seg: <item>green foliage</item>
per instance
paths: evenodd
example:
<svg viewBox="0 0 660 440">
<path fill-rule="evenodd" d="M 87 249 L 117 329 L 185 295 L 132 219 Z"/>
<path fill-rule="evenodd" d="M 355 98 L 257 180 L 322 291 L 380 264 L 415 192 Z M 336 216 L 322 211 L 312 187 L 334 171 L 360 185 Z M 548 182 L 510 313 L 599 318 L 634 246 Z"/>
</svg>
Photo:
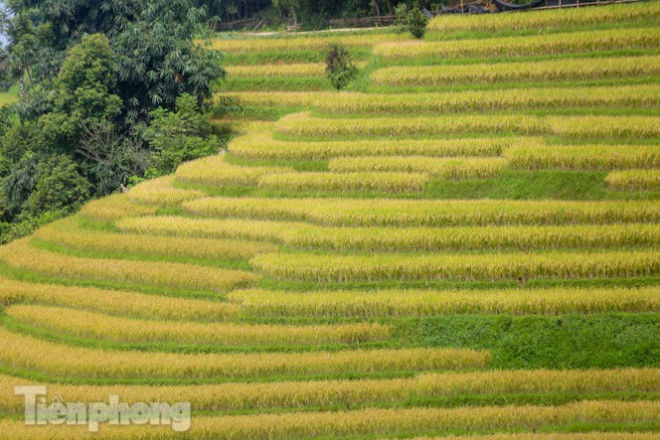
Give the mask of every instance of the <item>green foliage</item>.
<svg viewBox="0 0 660 440">
<path fill-rule="evenodd" d="M 333 86 L 336 90 L 340 90 L 346 87 L 353 79 L 357 75 L 358 71 L 357 67 L 352 63 L 349 52 L 342 46 L 338 44 L 331 44 L 325 62 L 326 66 L 325 70 L 326 76 L 331 82 Z"/>
<path fill-rule="evenodd" d="M 139 19 L 129 24 L 114 40 L 113 47 L 119 56 L 118 91 L 126 106 L 128 122 L 133 122 L 147 119 L 150 112 L 159 107 L 174 109 L 177 98 L 184 93 L 188 93 L 196 97 L 198 104 L 212 96 L 212 83 L 224 77 L 225 73 L 220 64 L 220 53 L 194 43 L 193 38 L 199 30 L 206 16 L 205 8 L 194 8 L 191 0 L 146 0 L 141 3 Z"/>
<path fill-rule="evenodd" d="M 422 12 L 419 0 L 410 7 L 404 3 L 399 4 L 395 9 L 397 31 L 401 33 L 406 32 L 410 32 L 415 38 L 420 39 L 424 37 L 429 20 L 429 18 Z"/>
<path fill-rule="evenodd" d="M 50 111 L 43 98 L 54 88 L 61 90 L 78 90 L 79 95 L 67 97 L 58 92 L 55 104 L 59 106 L 55 113 L 83 102 L 91 104 L 90 111 L 98 113 L 97 104 L 108 98 L 105 87 L 113 99 L 106 111 L 113 116 L 117 109 L 114 95 L 121 98 L 124 115 L 129 122 L 148 119 L 149 112 L 159 107 L 174 108 L 176 98 L 184 92 L 195 95 L 200 101 L 211 96 L 211 84 L 224 76 L 217 53 L 196 44 L 193 39 L 199 33 L 206 18 L 206 8 L 197 8 L 192 0 L 107 0 L 91 3 L 80 0 L 49 1 L 10 0 L 5 2 L 14 14 L 0 17 L 0 29 L 9 36 L 8 62 L 16 78 L 22 81 L 25 92 L 24 103 L 25 115 L 38 116 Z M 74 54 L 68 52 L 86 38 L 90 40 Z M 85 66 L 97 78 L 85 78 L 86 72 L 74 68 Z M 100 36 L 84 37 L 92 34 L 101 34 L 108 39 L 109 47 L 105 46 Z M 48 81 L 59 72 L 61 76 L 55 85 Z M 61 119 L 55 118 L 50 125 L 55 126 Z M 64 126 L 64 134 L 68 135 L 69 126 Z M 62 66 L 68 56 L 68 66 Z"/>
<path fill-rule="evenodd" d="M 115 125 L 107 121 L 97 121 L 84 126 L 78 145 L 77 153 L 86 159 L 85 164 L 86 172 L 95 188 L 95 194 L 109 194 L 120 189 L 122 184 L 126 186 L 137 178 L 143 176 L 148 165 L 149 153 L 135 133 L 124 135 L 120 133 Z"/>
<path fill-rule="evenodd" d="M 18 216 L 21 212 L 27 200 L 36 187 L 38 180 L 38 172 L 39 158 L 35 153 L 30 151 L 21 157 L 19 161 L 13 166 L 9 175 L 4 179 L 3 186 L 3 204 L 7 212 L 12 216 Z"/>
<path fill-rule="evenodd" d="M 37 216 L 44 212 L 50 211 L 59 212 L 72 212 L 85 201 L 89 198 L 89 182 L 79 174 L 76 164 L 69 158 L 63 155 L 54 155 L 40 161 L 36 169 L 37 182 L 33 191 L 27 199 L 25 209 L 26 215 Z"/>
<path fill-rule="evenodd" d="M 83 37 L 82 42 L 71 49 L 61 68 L 56 81 L 52 101 L 52 111 L 41 117 L 40 121 L 47 139 L 54 145 L 76 145 L 84 125 L 98 121 L 113 120 L 122 113 L 122 99 L 109 91 L 116 87 L 116 73 L 117 67 L 114 61 L 116 54 L 111 50 L 109 40 L 103 35 L 96 34 Z"/>
<path fill-rule="evenodd" d="M 281 14 L 288 14 L 293 20 L 297 25 L 298 19 L 297 11 L 300 9 L 300 0 L 273 0 L 273 5 L 280 10 Z"/>
<path fill-rule="evenodd" d="M 176 111 L 172 112 L 164 108 L 160 108 L 152 112 L 152 122 L 144 131 L 143 138 L 152 148 L 151 165 L 146 173 L 148 177 L 155 177 L 171 173 L 184 161 L 200 158 L 217 152 L 221 142 L 213 133 L 212 127 L 205 120 L 204 116 L 200 113 L 195 96 L 184 94 L 176 101 Z"/>
<path fill-rule="evenodd" d="M 398 33 L 403 33 L 407 31 L 407 25 L 408 7 L 406 3 L 401 3 L 397 5 L 394 11 L 395 19 L 395 28 Z"/>
</svg>

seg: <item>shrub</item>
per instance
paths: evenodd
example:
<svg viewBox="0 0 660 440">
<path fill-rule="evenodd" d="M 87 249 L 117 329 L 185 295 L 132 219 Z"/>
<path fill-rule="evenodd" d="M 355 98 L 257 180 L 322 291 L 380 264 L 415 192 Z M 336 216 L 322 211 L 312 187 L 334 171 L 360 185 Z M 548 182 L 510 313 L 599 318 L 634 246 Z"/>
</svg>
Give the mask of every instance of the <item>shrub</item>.
<svg viewBox="0 0 660 440">
<path fill-rule="evenodd" d="M 358 71 L 357 67 L 352 62 L 349 54 L 345 47 L 335 43 L 332 43 L 326 58 L 326 76 L 331 82 L 334 88 L 338 90 L 345 88 L 356 75 Z"/>
<path fill-rule="evenodd" d="M 402 33 L 407 31 L 411 33 L 415 38 L 420 39 L 424 37 L 429 19 L 422 11 L 418 0 L 410 8 L 404 3 L 398 5 L 395 10 L 396 20 L 396 24 L 398 32 Z"/>
<path fill-rule="evenodd" d="M 184 94 L 176 100 L 176 112 L 171 112 L 165 108 L 159 108 L 151 113 L 153 119 L 149 127 L 144 130 L 143 137 L 149 144 L 152 150 L 152 164 L 146 173 L 148 177 L 156 177 L 172 173 L 181 163 L 213 154 L 217 152 L 220 146 L 220 141 L 214 133 L 211 125 L 206 122 L 204 115 L 200 114 L 197 100 L 193 95 Z"/>
</svg>

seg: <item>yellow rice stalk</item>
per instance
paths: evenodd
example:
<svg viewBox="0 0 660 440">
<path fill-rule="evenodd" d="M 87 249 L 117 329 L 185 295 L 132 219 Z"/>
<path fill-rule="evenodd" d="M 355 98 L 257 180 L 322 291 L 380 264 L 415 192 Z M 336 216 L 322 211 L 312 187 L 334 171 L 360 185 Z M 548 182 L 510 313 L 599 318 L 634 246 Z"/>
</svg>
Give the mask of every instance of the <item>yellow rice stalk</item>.
<svg viewBox="0 0 660 440">
<path fill-rule="evenodd" d="M 200 439 L 233 440 L 237 439 L 270 440 L 323 437 L 327 438 L 352 437 L 361 438 L 379 435 L 396 435 L 402 432 L 441 433 L 456 431 L 518 431 L 577 424 L 656 423 L 660 418 L 660 403 L 653 401 L 582 401 L 558 406 L 501 406 L 442 408 L 367 409 L 351 411 L 307 412 L 206 417 L 196 417 L 189 432 L 183 433 L 174 432 L 171 426 L 136 426 L 122 427 L 104 426 L 99 433 L 90 434 L 85 426 L 59 426 L 53 425 L 33 427 L 21 422 L 7 420 L 0 422 L 0 431 L 5 438 L 14 440 L 31 439 L 38 432 L 41 438 L 56 440 L 68 440 L 73 438 L 108 439 Z M 563 440 L 650 440 L 654 435 L 621 433 L 605 434 L 599 432 L 594 434 L 522 434 L 479 437 L 488 440 L 514 439 Z M 447 440 L 467 440 L 477 438 L 473 437 L 441 437 Z"/>
<path fill-rule="evenodd" d="M 660 147 L 656 146 L 619 145 L 612 146 L 608 145 L 581 145 L 577 146 L 563 145 L 544 146 L 536 145 L 530 147 L 521 145 L 511 147 L 504 152 L 504 156 L 508 159 L 509 166 L 513 168 L 534 170 L 552 168 L 594 170 L 610 170 L 636 168 L 660 168 Z"/>
<path fill-rule="evenodd" d="M 394 193 L 401 193 L 422 192 L 425 188 L 429 178 L 427 174 L 392 172 L 373 173 L 367 172 L 343 173 L 313 172 L 299 172 L 295 173 L 275 174 L 265 175 L 259 179 L 258 186 L 266 189 L 289 191 L 335 191 L 339 192 L 362 191 L 376 191 Z"/>
<path fill-rule="evenodd" d="M 263 64 L 265 65 L 228 66 L 225 68 L 230 77 L 253 78 L 288 77 L 319 77 L 324 75 L 325 69 L 325 64 Z"/>
<path fill-rule="evenodd" d="M 374 53 L 389 59 L 397 59 L 435 57 L 453 58 L 462 57 L 511 57 L 531 55 L 544 55 L 583 52 L 590 52 L 619 49 L 648 48 L 656 48 L 660 43 L 660 28 L 652 28 L 622 29 L 611 29 L 536 35 L 492 38 L 487 40 L 481 39 L 450 40 L 429 42 L 425 41 L 405 41 L 384 43 L 374 47 Z"/>
<path fill-rule="evenodd" d="M 262 176 L 269 174 L 287 172 L 292 170 L 286 167 L 250 167 L 233 165 L 225 161 L 225 154 L 204 158 L 181 165 L 176 172 L 176 180 L 184 182 L 211 185 L 228 185 L 232 186 L 249 185 L 255 185 Z"/>
<path fill-rule="evenodd" d="M 211 49 L 220 50 L 233 54 L 238 53 L 272 51 L 295 51 L 326 50 L 331 43 L 336 43 L 348 48 L 369 47 L 379 43 L 404 40 L 408 38 L 407 36 L 398 34 L 392 32 L 384 33 L 366 32 L 366 33 L 354 35 L 330 35 L 314 37 L 264 38 L 216 39 L 212 41 Z"/>
<path fill-rule="evenodd" d="M 28 305 L 14 305 L 4 311 L 7 315 L 23 323 L 58 333 L 70 334 L 78 337 L 107 340 L 129 343 L 144 343 L 173 342 L 183 344 L 215 344 L 225 346 L 256 345 L 293 345 L 342 343 L 353 344 L 388 339 L 390 328 L 384 325 L 363 323 L 339 325 L 309 325 L 295 326 L 228 324 L 204 324 L 189 322 L 179 322 L 136 320 L 62 308 Z"/>
<path fill-rule="evenodd" d="M 268 274 L 277 279 L 290 280 L 305 280 L 321 282 L 336 282 L 396 280 L 490 280 L 548 278 L 578 278 L 651 276 L 660 274 L 660 251 L 581 253 L 552 251 L 544 253 L 402 255 L 393 253 L 361 255 L 319 255 L 308 253 L 276 254 L 261 254 L 250 260 L 253 267 Z"/>
<path fill-rule="evenodd" d="M 128 260 L 81 258 L 37 249 L 30 246 L 26 238 L 0 248 L 0 261 L 12 268 L 28 270 L 32 272 L 59 278 L 72 278 L 130 283 L 147 284 L 156 286 L 217 291 L 225 291 L 233 288 L 252 285 L 259 277 L 246 271 L 223 269 L 179 263 L 132 261 Z"/>
<path fill-rule="evenodd" d="M 238 307 L 233 304 L 202 300 L 186 299 L 162 296 L 148 295 L 124 291 L 30 283 L 0 278 L 0 292 L 11 297 L 11 303 L 22 302 L 29 303 L 55 305 L 87 310 L 119 316 L 140 317 L 148 316 L 154 319 L 185 321 L 196 320 L 210 322 L 224 321 L 235 318 L 238 312 Z"/>
<path fill-rule="evenodd" d="M 248 107 L 257 106 L 266 107 L 279 106 L 283 107 L 292 106 L 310 106 L 315 105 L 318 101 L 324 97 L 329 97 L 338 93 L 336 92 L 325 92 L 321 91 L 311 92 L 267 91 L 231 91 L 229 96 L 243 106 Z M 214 102 L 218 103 L 220 98 L 227 96 L 226 92 L 214 94 Z M 260 130 L 244 130 L 251 134 Z"/>
<path fill-rule="evenodd" d="M 660 137 L 660 118 L 652 116 L 538 116 L 516 115 L 478 115 L 419 117 L 402 117 L 388 116 L 365 118 L 335 118 L 329 119 L 313 117 L 308 113 L 298 113 L 285 116 L 276 124 L 276 132 L 292 137 L 335 138 L 356 136 L 365 137 L 373 136 L 394 137 L 436 136 L 440 135 L 470 133 L 516 133 L 524 135 L 551 135 L 585 137 L 624 138 L 628 137 L 643 138 L 651 138 Z"/>
<path fill-rule="evenodd" d="M 551 128 L 551 133 L 561 136 L 571 136 L 589 138 L 593 136 L 604 138 L 655 138 L 660 137 L 660 118 L 639 116 L 625 117 L 608 116 L 592 117 L 548 117 Z"/>
<path fill-rule="evenodd" d="M 398 156 L 394 157 L 363 157 L 330 159 L 329 169 L 334 172 L 395 172 L 424 173 L 434 177 L 457 180 L 466 179 L 477 179 L 492 178 L 498 175 L 507 165 L 507 160 L 499 158 L 431 158 L 420 156 Z"/>
<path fill-rule="evenodd" d="M 656 85 L 636 85 L 630 86 L 577 87 L 570 88 L 560 87 L 465 91 L 456 92 L 424 93 L 371 94 L 352 92 L 266 92 L 260 91 L 237 92 L 232 94 L 243 106 L 311 106 L 329 113 L 359 113 L 370 114 L 387 113 L 481 111 L 508 109 L 551 108 L 605 106 L 623 106 L 656 107 L 660 102 L 660 88 Z"/>
<path fill-rule="evenodd" d="M 505 149 L 518 144 L 525 145 L 538 142 L 538 140 L 530 138 L 481 138 L 417 140 L 374 140 L 314 142 L 290 142 L 275 140 L 268 133 L 260 132 L 255 132 L 234 139 L 229 146 L 229 151 L 236 156 L 253 160 L 301 160 L 316 161 L 342 157 L 377 156 L 396 156 L 417 155 L 433 157 L 490 156 L 499 156 Z"/>
<path fill-rule="evenodd" d="M 571 289 L 460 291 L 416 290 L 345 291 L 318 291 L 297 293 L 276 291 L 254 290 L 234 291 L 229 294 L 229 299 L 240 305 L 241 309 L 257 316 L 359 317 L 364 318 L 387 316 L 428 316 L 448 314 L 509 314 L 520 315 L 533 314 L 600 313 L 613 311 L 632 312 L 654 312 L 660 309 L 660 290 L 657 286 L 638 289 Z"/>
<path fill-rule="evenodd" d="M 321 63 L 303 63 L 285 64 L 280 63 L 276 64 L 246 65 L 231 65 L 225 67 L 230 77 L 251 78 L 266 78 L 289 77 L 323 77 L 325 73 L 325 64 Z M 365 63 L 361 62 L 355 62 L 356 67 L 364 67 Z"/>
<path fill-rule="evenodd" d="M 215 240 L 187 238 L 183 239 L 132 234 L 120 234 L 82 229 L 78 228 L 75 217 L 52 223 L 42 228 L 35 233 L 36 237 L 44 241 L 79 250 L 96 251 L 131 254 L 144 254 L 168 257 L 181 257 L 215 259 L 220 258 L 229 258 L 236 259 L 249 258 L 259 253 L 272 252 L 277 249 L 273 246 L 267 244 L 234 240 Z"/>
<path fill-rule="evenodd" d="M 476 15 L 441 15 L 432 20 L 428 25 L 428 29 L 445 32 L 468 31 L 504 31 L 530 29 L 537 30 L 554 29 L 563 26 L 577 25 L 584 26 L 591 24 L 616 23 L 628 21 L 660 18 L 660 5 L 656 1 L 638 4 L 610 5 L 605 8 L 575 8 L 557 9 L 550 11 L 527 11 L 523 14 L 492 14 L 480 16 Z"/>
<path fill-rule="evenodd" d="M 143 215 L 152 215 L 156 213 L 156 208 L 149 207 L 132 203 L 125 194 L 112 194 L 114 195 L 91 201 L 84 205 L 80 211 L 83 217 L 90 219 L 104 221 L 115 221 L 125 217 L 131 217 Z"/>
<path fill-rule="evenodd" d="M 180 354 L 156 352 L 105 351 L 73 347 L 39 340 L 0 329 L 0 363 L 21 369 L 37 370 L 51 375 L 82 378 L 146 378 L 213 379 L 221 381 L 232 379 L 260 376 L 288 376 L 395 371 L 414 371 L 449 370 L 484 367 L 490 362 L 490 352 L 473 350 L 420 348 L 412 349 L 352 350 L 333 352 L 320 351 L 297 353 L 202 354 Z"/>
<path fill-rule="evenodd" d="M 644 432 L 592 432 L 590 433 L 511 433 L 503 434 L 481 435 L 477 438 L 480 440 L 652 440 L 655 434 Z M 448 436 L 440 437 L 416 437 L 411 440 L 475 440 L 475 436 L 464 436 L 460 437 Z"/>
<path fill-rule="evenodd" d="M 656 107 L 660 102 L 660 87 L 653 85 L 648 86 L 624 86 L 560 88 L 537 88 L 431 93 L 426 94 L 412 93 L 388 95 L 384 94 L 363 94 L 357 93 L 335 94 L 331 99 L 319 99 L 315 104 L 320 110 L 333 113 L 388 113 L 482 111 L 507 109 L 552 108 L 591 106 L 625 106 Z"/>
<path fill-rule="evenodd" d="M 633 57 L 604 57 L 581 59 L 567 59 L 557 60 L 456 65 L 404 66 L 387 67 L 376 71 L 370 77 L 375 84 L 395 86 L 417 86 L 474 83 L 491 83 L 501 81 L 542 81 L 565 80 L 589 80 L 593 79 L 626 76 L 639 76 L 660 74 L 660 57 L 656 55 Z"/>
<path fill-rule="evenodd" d="M 660 190 L 660 170 L 656 169 L 650 170 L 628 170 L 611 172 L 606 177 L 606 182 L 614 189 L 628 191 L 656 191 Z"/>
<path fill-rule="evenodd" d="M 197 190 L 184 189 L 174 188 L 172 185 L 174 180 L 174 176 L 167 176 L 144 182 L 130 190 L 127 197 L 134 202 L 153 205 L 178 205 L 185 201 L 203 197 L 206 195 L 203 191 Z"/>
<path fill-rule="evenodd" d="M 271 383 L 231 383 L 216 385 L 210 384 L 191 386 L 78 386 L 49 384 L 49 394 L 60 396 L 66 401 L 102 401 L 110 395 L 119 395 L 124 402 L 177 401 L 189 401 L 195 410 L 219 411 L 267 408 L 292 408 L 338 406 L 351 408 L 378 402 L 395 404 L 404 400 L 423 396 L 434 397 L 464 395 L 483 395 L 527 393 L 580 393 L 631 392 L 655 392 L 659 391 L 660 370 L 652 368 L 605 370 L 536 370 L 430 373 L 411 378 L 376 380 L 343 380 L 279 382 Z M 14 396 L 14 386 L 23 384 L 21 379 L 0 375 L 0 393 L 8 398 L 0 400 L 0 411 L 14 413 L 24 412 L 24 400 L 22 396 Z"/>
<path fill-rule="evenodd" d="M 379 199 L 277 198 L 236 198 L 218 197 L 201 199 L 185 203 L 183 207 L 190 213 L 207 217 L 230 217 L 266 220 L 289 220 L 306 221 L 324 225 L 377 226 L 450 226 L 491 225 L 602 224 L 647 222 L 651 223 L 660 221 L 660 201 L 585 201 L 537 200 L 520 201 L 516 200 L 405 200 Z"/>
<path fill-rule="evenodd" d="M 272 241 L 292 247 L 312 249 L 326 249 L 338 251 L 419 251 L 453 250 L 562 248 L 652 246 L 660 245 L 660 228 L 653 224 L 577 225 L 551 226 L 475 226 L 436 228 L 426 227 L 404 228 L 364 227 L 329 227 L 297 222 L 287 222 L 235 219 L 207 219 L 166 216 L 123 219 L 118 224 L 120 230 L 132 233 L 210 239 L 229 237 L 251 240 Z"/>
<path fill-rule="evenodd" d="M 148 234 L 154 236 L 160 236 L 193 237 L 205 239 L 231 236 L 240 239 L 271 241 L 286 243 L 292 243 L 297 235 L 312 230 L 316 227 L 302 223 L 261 221 L 237 219 L 226 219 L 222 220 L 168 216 L 156 216 L 144 221 L 138 217 L 121 220 L 117 225 L 120 230 L 130 233 Z M 327 228 L 319 228 L 323 231 Z"/>
</svg>

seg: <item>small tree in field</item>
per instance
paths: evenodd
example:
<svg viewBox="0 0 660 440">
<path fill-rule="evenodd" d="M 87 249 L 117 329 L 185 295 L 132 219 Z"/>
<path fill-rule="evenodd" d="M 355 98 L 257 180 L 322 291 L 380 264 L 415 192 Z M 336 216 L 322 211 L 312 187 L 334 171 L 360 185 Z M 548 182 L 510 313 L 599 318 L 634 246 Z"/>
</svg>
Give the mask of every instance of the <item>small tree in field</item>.
<svg viewBox="0 0 660 440">
<path fill-rule="evenodd" d="M 348 51 L 342 46 L 335 43 L 330 46 L 330 49 L 326 58 L 326 76 L 331 82 L 334 88 L 338 90 L 345 88 L 356 75 L 358 71 L 357 67 L 352 63 Z"/>
<path fill-rule="evenodd" d="M 395 11 L 396 15 L 396 24 L 398 32 L 410 32 L 415 38 L 420 39 L 424 37 L 429 19 L 422 10 L 419 2 L 415 2 L 413 6 L 409 8 L 405 3 L 398 5 Z"/>
</svg>

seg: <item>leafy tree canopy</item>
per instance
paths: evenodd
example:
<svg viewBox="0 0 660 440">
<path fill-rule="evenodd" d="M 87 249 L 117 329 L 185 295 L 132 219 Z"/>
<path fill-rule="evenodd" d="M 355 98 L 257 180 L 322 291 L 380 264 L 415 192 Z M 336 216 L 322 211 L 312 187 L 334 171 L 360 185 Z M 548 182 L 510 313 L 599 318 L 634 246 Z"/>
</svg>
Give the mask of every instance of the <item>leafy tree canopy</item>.
<svg viewBox="0 0 660 440">
<path fill-rule="evenodd" d="M 219 63 L 219 54 L 197 44 L 194 39 L 208 15 L 205 7 L 196 7 L 193 0 L 106 0 L 93 2 L 78 0 L 7 0 L 0 22 L 0 28 L 10 39 L 8 61 L 16 76 L 22 80 L 25 95 L 35 94 L 27 103 L 32 106 L 28 114 L 43 113 L 49 109 L 43 105 L 43 88 L 50 88 L 49 79 L 61 73 L 65 82 L 76 84 L 81 80 L 69 71 L 60 72 L 70 49 L 82 41 L 85 35 L 100 34 L 106 37 L 117 61 L 116 68 L 106 70 L 113 73 L 112 84 L 105 77 L 100 82 L 108 86 L 109 92 L 122 98 L 124 115 L 129 123 L 148 119 L 149 112 L 159 107 L 174 108 L 177 97 L 183 93 L 192 94 L 200 101 L 211 96 L 211 84 L 225 75 Z M 85 60 L 77 59 L 69 62 L 79 66 Z"/>
</svg>

